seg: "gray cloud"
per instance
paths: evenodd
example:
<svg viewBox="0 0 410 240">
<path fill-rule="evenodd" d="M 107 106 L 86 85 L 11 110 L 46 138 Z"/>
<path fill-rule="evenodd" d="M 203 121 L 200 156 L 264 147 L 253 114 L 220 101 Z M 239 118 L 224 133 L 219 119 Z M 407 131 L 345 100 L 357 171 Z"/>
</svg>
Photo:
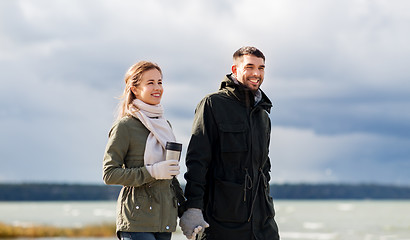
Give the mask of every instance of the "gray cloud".
<svg viewBox="0 0 410 240">
<path fill-rule="evenodd" d="M 101 163 L 108 132 L 113 120 L 117 99 L 123 89 L 123 77 L 127 68 L 135 62 L 144 59 L 157 62 L 163 69 L 165 93 L 162 103 L 179 139 L 187 146 L 195 106 L 204 95 L 216 91 L 224 74 L 229 73 L 232 53 L 242 45 L 256 45 L 266 54 L 267 68 L 263 89 L 275 104 L 271 115 L 273 126 L 271 153 L 273 181 L 379 181 L 387 183 L 410 183 L 404 171 L 409 164 L 410 115 L 407 110 L 410 105 L 410 72 L 405 64 L 410 61 L 410 47 L 407 43 L 410 38 L 407 28 L 410 14 L 402 10 L 410 6 L 406 1 L 247 1 L 148 1 L 144 2 L 124 1 L 117 3 L 110 1 L 21 1 L 0 1 L 0 123 L 4 126 L 0 140 L 1 161 L 6 163 L 0 170 L 0 181 L 32 181 L 101 182 Z"/>
</svg>

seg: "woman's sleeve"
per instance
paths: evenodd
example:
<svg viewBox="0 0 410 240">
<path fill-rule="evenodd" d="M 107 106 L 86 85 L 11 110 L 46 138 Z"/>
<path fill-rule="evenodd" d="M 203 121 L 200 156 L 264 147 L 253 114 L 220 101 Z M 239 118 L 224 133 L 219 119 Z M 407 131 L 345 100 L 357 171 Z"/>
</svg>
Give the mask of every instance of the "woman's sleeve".
<svg viewBox="0 0 410 240">
<path fill-rule="evenodd" d="M 109 139 L 105 150 L 103 162 L 103 179 L 106 184 L 110 185 L 114 185 L 133 186 L 137 187 L 149 182 L 156 180 L 150 175 L 145 166 L 137 168 L 124 168 L 124 160 L 126 156 L 131 141 L 128 128 L 125 123 L 119 122 L 114 125 L 110 131 L 109 135 Z"/>
</svg>

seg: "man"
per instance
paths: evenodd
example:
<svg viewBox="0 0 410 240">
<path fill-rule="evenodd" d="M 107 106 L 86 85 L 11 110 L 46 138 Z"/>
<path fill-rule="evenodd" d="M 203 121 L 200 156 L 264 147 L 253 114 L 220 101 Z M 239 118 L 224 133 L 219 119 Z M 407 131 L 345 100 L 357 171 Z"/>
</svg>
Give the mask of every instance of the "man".
<svg viewBox="0 0 410 240">
<path fill-rule="evenodd" d="M 269 194 L 270 169 L 271 165 L 268 157 L 271 125 L 268 115 L 272 106 L 271 102 L 260 88 L 264 79 L 265 59 L 263 53 L 254 47 L 242 47 L 233 54 L 232 74 L 226 75 L 218 92 L 206 96 L 198 105 L 196 109 L 191 138 L 187 151 L 186 162 L 187 167 L 185 195 L 187 199 L 186 205 L 187 209 L 180 220 L 180 225 L 185 236 L 191 240 L 201 229 L 205 229 L 202 239 L 213 240 L 268 240 L 275 240 L 279 239 L 272 199 Z"/>
</svg>

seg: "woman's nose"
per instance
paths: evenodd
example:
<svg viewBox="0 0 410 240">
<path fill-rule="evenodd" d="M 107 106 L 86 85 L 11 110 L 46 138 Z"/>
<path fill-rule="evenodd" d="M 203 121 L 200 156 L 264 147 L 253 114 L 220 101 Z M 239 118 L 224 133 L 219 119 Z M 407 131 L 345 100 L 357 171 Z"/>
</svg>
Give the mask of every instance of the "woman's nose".
<svg viewBox="0 0 410 240">
<path fill-rule="evenodd" d="M 159 84 L 155 84 L 154 87 L 154 89 L 158 90 L 156 89 L 161 89 L 162 87 L 163 86 Z"/>
</svg>

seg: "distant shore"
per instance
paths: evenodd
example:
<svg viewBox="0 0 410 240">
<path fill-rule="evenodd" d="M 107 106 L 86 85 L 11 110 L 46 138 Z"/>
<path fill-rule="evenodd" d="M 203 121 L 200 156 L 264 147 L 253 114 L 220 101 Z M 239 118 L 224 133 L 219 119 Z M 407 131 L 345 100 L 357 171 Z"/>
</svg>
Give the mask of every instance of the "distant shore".
<svg viewBox="0 0 410 240">
<path fill-rule="evenodd" d="M 270 194 L 275 199 L 285 199 L 318 200 L 323 199 L 327 200 L 332 199 L 362 199 L 391 200 L 410 199 L 410 186 L 385 185 L 371 184 L 272 184 L 270 187 Z M 16 184 L 4 183 L 0 183 L 0 201 L 79 201 L 116 200 L 122 186 L 112 186 L 93 184 L 65 184 L 43 183 L 20 183 Z"/>
</svg>

